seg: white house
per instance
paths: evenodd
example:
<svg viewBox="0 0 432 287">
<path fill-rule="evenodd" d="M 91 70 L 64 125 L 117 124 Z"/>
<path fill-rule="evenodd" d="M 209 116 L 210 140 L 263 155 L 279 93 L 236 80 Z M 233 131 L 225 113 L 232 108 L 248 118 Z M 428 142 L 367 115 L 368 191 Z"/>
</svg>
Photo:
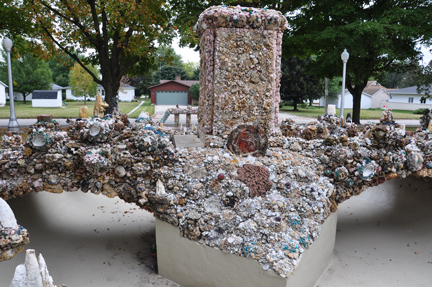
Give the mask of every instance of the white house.
<svg viewBox="0 0 432 287">
<path fill-rule="evenodd" d="M 405 110 L 416 110 L 422 108 L 427 108 L 432 109 L 432 99 L 425 99 L 425 95 L 417 92 L 417 85 L 412 87 L 405 88 L 389 91 L 390 97 L 387 103 L 387 108 Z"/>
<path fill-rule="evenodd" d="M 134 99 L 135 91 L 135 87 L 122 83 L 120 83 L 120 88 L 118 92 L 119 100 L 119 101 L 123 101 L 130 102 Z M 72 90 L 70 86 L 69 86 L 65 88 L 66 90 L 66 99 L 73 99 L 78 101 L 82 101 L 85 99 L 82 97 L 75 97 L 72 92 Z M 103 101 L 105 98 L 105 91 L 103 87 L 104 86 L 99 85 L 98 86 L 97 90 L 101 93 Z M 96 97 L 87 97 L 87 100 L 91 100 L 94 101 Z"/>
<path fill-rule="evenodd" d="M 389 99 L 389 95 L 387 89 L 379 84 L 375 81 L 368 81 L 367 85 L 364 89 L 362 93 L 361 100 L 361 109 L 378 108 L 385 106 L 386 101 Z M 344 109 L 353 109 L 353 98 L 350 92 L 346 88 L 344 95 Z M 341 105 L 341 93 L 335 98 L 329 98 L 329 104 L 335 104 L 338 109 Z M 320 98 L 320 106 L 325 106 L 325 98 Z"/>
<path fill-rule="evenodd" d="M 0 81 L 0 107 L 1 107 L 5 106 L 6 102 L 6 88 L 8 87 L 7 85 Z"/>
<path fill-rule="evenodd" d="M 14 99 L 18 101 L 23 101 L 23 97 L 22 93 L 16 92 L 14 90 Z M 61 90 L 65 88 L 58 85 L 52 83 L 51 85 L 51 90 Z M 32 101 L 32 93 L 30 93 L 26 98 L 27 101 Z"/>
<path fill-rule="evenodd" d="M 32 107 L 61 107 L 62 105 L 62 94 L 61 90 L 34 90 L 32 94 Z"/>
</svg>

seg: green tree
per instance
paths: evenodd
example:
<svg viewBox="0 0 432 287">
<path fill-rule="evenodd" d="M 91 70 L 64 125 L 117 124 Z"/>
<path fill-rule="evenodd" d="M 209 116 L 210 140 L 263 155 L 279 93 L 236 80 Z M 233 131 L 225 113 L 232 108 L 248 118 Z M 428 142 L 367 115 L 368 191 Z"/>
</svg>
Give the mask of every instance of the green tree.
<svg viewBox="0 0 432 287">
<path fill-rule="evenodd" d="M 290 57 L 290 58 L 282 60 L 281 69 L 281 87 L 280 89 L 281 99 L 285 101 L 292 101 L 294 105 L 294 110 L 298 110 L 297 105 L 303 101 L 316 99 L 322 96 L 322 85 L 318 79 L 312 74 L 305 72 L 305 66 L 308 62 L 312 62 L 310 58 L 303 60 L 296 57 Z"/>
<path fill-rule="evenodd" d="M 97 83 L 93 80 L 91 75 L 86 71 L 89 70 L 95 75 L 98 75 L 98 70 L 93 66 L 87 65 L 85 70 L 78 64 L 76 63 L 70 71 L 69 78 L 69 84 L 72 90 L 73 95 L 77 97 L 84 97 L 84 104 L 86 104 L 86 100 L 87 96 L 92 97 L 96 96 L 97 92 Z"/>
<path fill-rule="evenodd" d="M 161 80 L 175 80 L 177 76 L 180 76 L 181 80 L 189 80 L 188 75 L 186 71 L 183 67 L 173 66 L 162 66 L 159 70 L 154 72 L 152 76 L 153 80 L 152 84 L 154 85 L 158 84 Z"/>
<path fill-rule="evenodd" d="M 97 1 L 91 0 L 31 0 L 27 1 L 11 0 L 5 4 L 8 8 L 15 7 L 28 19 L 34 23 L 35 32 L 31 35 L 43 45 L 44 53 L 56 53 L 60 49 L 74 59 L 85 70 L 90 74 L 95 82 L 102 85 L 105 90 L 105 99 L 110 106 L 106 112 L 110 113 L 116 108 L 117 102 L 113 101 L 120 86 L 120 81 L 123 75 L 144 73 L 152 67 L 154 61 L 155 43 L 165 43 L 171 40 L 174 30 L 169 27 L 169 6 L 162 0 L 148 0 L 144 1 L 124 0 L 120 1 L 116 0 Z M 87 63 L 101 68 L 101 79 L 87 67 Z M 74 47 L 78 47 L 79 55 L 87 51 L 85 58 L 79 58 L 74 52 Z"/>
<path fill-rule="evenodd" d="M 35 90 L 47 90 L 51 88 L 52 80 L 52 73 L 49 67 L 48 63 L 35 57 L 30 54 L 26 54 L 17 60 L 13 60 L 11 64 L 14 86 L 14 92 L 22 93 L 24 105 L 26 102 L 26 97 Z M 8 78 L 6 62 L 1 62 L 0 79 L 6 83 Z"/>
<path fill-rule="evenodd" d="M 421 93 L 425 93 L 426 97 L 431 98 L 432 96 L 432 62 L 431 60 L 427 66 L 422 68 L 421 72 L 418 75 L 416 84 L 417 86 L 417 92 Z"/>
<path fill-rule="evenodd" d="M 74 64 L 74 60 L 70 57 L 64 54 L 60 53 L 58 53 L 55 58 L 51 59 L 48 63 L 50 68 L 52 72 L 52 79 L 54 83 L 60 86 L 64 87 L 68 86 L 69 82 L 69 73 Z"/>
<path fill-rule="evenodd" d="M 321 78 L 327 77 L 331 78 L 342 74 L 342 62 L 340 56 L 345 47 L 350 54 L 347 66 L 347 88 L 353 96 L 353 121 L 359 124 L 360 118 L 361 96 L 369 78 L 375 77 L 383 71 L 393 71 L 397 68 L 404 70 L 409 68 L 398 65 L 408 60 L 417 61 L 420 54 L 417 44 L 430 42 L 432 32 L 431 27 L 432 6 L 428 0 L 378 0 L 374 1 L 366 0 L 315 0 L 311 1 L 293 1 L 298 3 L 298 10 L 290 16 L 288 22 L 290 26 L 283 40 L 283 55 L 316 55 L 316 61 L 307 67 Z"/>
<path fill-rule="evenodd" d="M 200 74 L 200 66 L 198 66 L 194 71 L 193 76 L 189 79 L 192 80 L 199 80 Z"/>
<path fill-rule="evenodd" d="M 199 100 L 200 90 L 200 86 L 197 82 L 196 84 L 191 85 L 190 90 L 189 88 L 190 95 L 193 100 L 197 101 Z"/>
<path fill-rule="evenodd" d="M 177 54 L 174 49 L 170 46 L 164 45 L 160 45 L 157 49 L 155 55 L 154 53 L 155 59 L 155 66 L 158 68 L 162 66 L 170 66 L 183 67 L 183 63 L 181 55 Z"/>
<path fill-rule="evenodd" d="M 186 71 L 188 75 L 188 78 L 191 79 L 195 76 L 194 75 L 195 70 L 199 69 L 199 63 L 195 62 L 194 62 L 188 61 L 190 62 L 186 62 L 183 66 Z"/>
</svg>

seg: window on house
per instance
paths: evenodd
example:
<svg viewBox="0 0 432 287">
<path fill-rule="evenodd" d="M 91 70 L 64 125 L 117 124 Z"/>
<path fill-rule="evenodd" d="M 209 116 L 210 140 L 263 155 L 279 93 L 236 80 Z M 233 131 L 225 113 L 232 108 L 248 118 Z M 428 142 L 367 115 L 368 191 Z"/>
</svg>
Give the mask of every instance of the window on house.
<svg viewBox="0 0 432 287">
<path fill-rule="evenodd" d="M 409 97 L 408 100 L 409 103 L 413 103 L 413 97 Z"/>
<path fill-rule="evenodd" d="M 427 98 L 423 97 L 420 99 L 420 103 L 424 103 L 422 104 L 426 103 L 426 99 Z"/>
<path fill-rule="evenodd" d="M 105 91 L 103 89 L 101 92 L 102 97 L 103 96 L 105 95 Z"/>
</svg>

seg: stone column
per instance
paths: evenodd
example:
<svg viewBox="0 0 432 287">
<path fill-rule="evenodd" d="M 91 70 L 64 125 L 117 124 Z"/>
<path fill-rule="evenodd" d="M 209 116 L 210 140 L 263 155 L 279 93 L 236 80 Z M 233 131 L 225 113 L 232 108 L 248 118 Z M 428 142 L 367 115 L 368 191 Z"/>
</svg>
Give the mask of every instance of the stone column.
<svg viewBox="0 0 432 287">
<path fill-rule="evenodd" d="M 192 114 L 188 113 L 186 115 L 186 127 L 189 127 L 187 128 L 191 127 L 191 115 Z"/>
<path fill-rule="evenodd" d="M 199 126 L 204 133 L 222 136 L 228 134 L 239 125 L 258 125 L 267 133 L 271 133 L 278 123 L 280 78 L 281 44 L 283 31 L 287 25 L 287 20 L 280 12 L 273 10 L 226 6 L 214 6 L 205 10 L 200 16 L 195 29 L 200 37 L 201 58 L 200 63 L 200 95 L 198 115 Z"/>
<path fill-rule="evenodd" d="M 179 119 L 180 115 L 176 113 L 175 115 L 174 113 L 174 121 L 175 127 L 179 127 Z"/>
</svg>

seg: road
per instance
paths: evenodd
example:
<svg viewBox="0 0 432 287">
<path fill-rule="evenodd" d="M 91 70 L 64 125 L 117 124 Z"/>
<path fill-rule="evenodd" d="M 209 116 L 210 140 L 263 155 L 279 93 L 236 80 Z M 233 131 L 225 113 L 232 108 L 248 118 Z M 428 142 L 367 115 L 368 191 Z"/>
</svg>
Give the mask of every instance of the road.
<svg viewBox="0 0 432 287">
<path fill-rule="evenodd" d="M 307 124 L 311 122 L 316 120 L 315 118 L 303 117 L 287 113 L 282 113 L 282 111 L 279 115 L 279 121 L 290 118 L 298 124 Z M 155 115 L 152 117 L 155 122 L 159 121 L 163 116 L 167 108 L 173 108 L 176 106 L 167 106 L 155 105 Z M 400 124 L 405 124 L 406 127 L 412 127 L 419 126 L 419 120 L 404 119 L 395 121 Z M 36 122 L 36 119 L 17 119 L 18 123 L 21 128 L 27 128 Z M 7 128 L 10 119 L 0 119 L 0 128 Z M 165 123 L 166 126 L 174 126 L 174 117 L 172 114 Z M 67 127 L 66 119 L 56 119 L 62 127 Z M 369 122 L 379 122 L 379 119 L 375 119 L 373 120 L 361 120 L 361 124 L 365 124 Z M 180 115 L 180 122 L 185 126 L 186 119 L 186 115 Z M 192 121 L 196 126 L 198 123 L 196 115 L 192 115 Z M 180 108 L 184 108 L 187 106 L 180 106 Z"/>
</svg>

